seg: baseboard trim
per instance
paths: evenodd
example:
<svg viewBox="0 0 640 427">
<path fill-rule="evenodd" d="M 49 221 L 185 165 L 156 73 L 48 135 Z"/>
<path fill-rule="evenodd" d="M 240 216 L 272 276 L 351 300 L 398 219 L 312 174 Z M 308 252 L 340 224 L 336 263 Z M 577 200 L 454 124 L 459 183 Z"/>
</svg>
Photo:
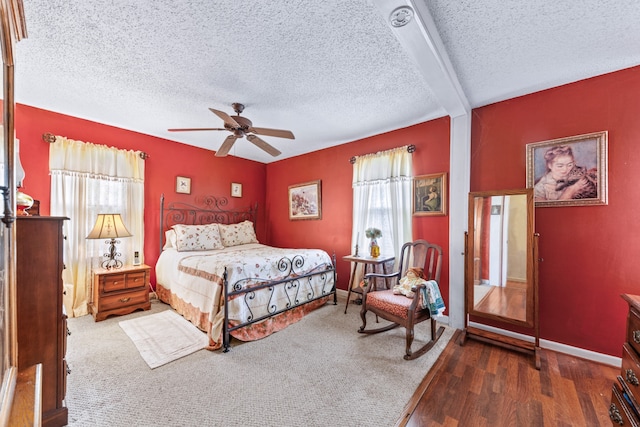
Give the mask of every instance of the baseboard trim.
<svg viewBox="0 0 640 427">
<path fill-rule="evenodd" d="M 540 347 L 546 349 L 570 355 L 576 357 L 616 367 L 621 367 L 622 358 L 620 358 L 564 344 L 544 339 L 540 339 Z M 534 337 L 494 327 L 474 322 L 469 322 L 469 325 L 481 329 L 529 342 L 534 342 Z"/>
<path fill-rule="evenodd" d="M 345 300 L 346 300 L 348 293 L 346 290 L 338 289 L 336 289 L 336 293 L 338 297 L 339 298 Z"/>
</svg>

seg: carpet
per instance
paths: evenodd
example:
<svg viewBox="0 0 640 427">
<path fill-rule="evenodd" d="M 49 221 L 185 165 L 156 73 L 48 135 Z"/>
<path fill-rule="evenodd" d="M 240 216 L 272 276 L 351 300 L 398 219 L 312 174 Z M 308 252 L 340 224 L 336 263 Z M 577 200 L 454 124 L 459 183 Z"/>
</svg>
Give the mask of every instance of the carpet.
<svg viewBox="0 0 640 427">
<path fill-rule="evenodd" d="M 199 351 L 155 369 L 149 369 L 132 342 L 118 325 L 119 321 L 150 316 L 150 311 L 133 313 L 124 317 L 111 317 L 98 323 L 90 316 L 68 319 L 69 331 L 66 359 L 72 372 L 67 377 L 66 405 L 69 409 L 69 427 L 234 426 L 252 427 L 335 426 L 383 427 L 392 426 L 397 422 L 417 387 L 447 345 L 455 329 L 447 326 L 441 338 L 429 352 L 416 360 L 404 361 L 405 333 L 401 328 L 375 335 L 364 335 L 356 332 L 360 325 L 359 306 L 353 306 L 344 314 L 344 298 L 336 305 L 328 303 L 287 328 L 261 340 L 246 343 L 232 339 L 230 353 Z M 429 321 L 420 324 L 416 331 L 415 349 L 429 335 Z M 172 310 L 167 305 L 153 300 L 151 314 Z M 368 322 L 376 322 L 372 315 Z"/>
<path fill-rule="evenodd" d="M 193 353 L 204 348 L 208 343 L 207 335 L 174 311 L 168 310 L 162 312 L 119 322 L 120 326 L 133 342 L 142 357 L 149 367 L 153 369 Z"/>
</svg>

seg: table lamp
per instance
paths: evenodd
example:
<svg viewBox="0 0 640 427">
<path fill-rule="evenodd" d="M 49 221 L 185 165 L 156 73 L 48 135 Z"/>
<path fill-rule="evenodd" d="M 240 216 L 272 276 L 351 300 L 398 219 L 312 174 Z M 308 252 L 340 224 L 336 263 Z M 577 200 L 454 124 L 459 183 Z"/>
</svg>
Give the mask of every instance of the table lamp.
<svg viewBox="0 0 640 427">
<path fill-rule="evenodd" d="M 116 252 L 116 243 L 120 243 L 116 238 L 131 237 L 132 235 L 127 229 L 123 222 L 120 214 L 98 214 L 94 227 L 86 238 L 89 239 L 105 239 L 109 246 L 109 251 L 103 255 L 107 258 L 101 264 L 102 268 L 109 269 L 115 269 L 120 268 L 124 265 L 121 260 L 116 259 L 117 256 L 121 256 L 121 254 Z"/>
</svg>

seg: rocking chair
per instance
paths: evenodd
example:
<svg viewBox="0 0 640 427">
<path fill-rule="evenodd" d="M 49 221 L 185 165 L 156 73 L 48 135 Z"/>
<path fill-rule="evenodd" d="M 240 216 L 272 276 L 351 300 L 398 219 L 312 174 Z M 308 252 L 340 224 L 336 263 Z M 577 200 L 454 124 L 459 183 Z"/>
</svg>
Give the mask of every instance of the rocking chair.
<svg viewBox="0 0 640 427">
<path fill-rule="evenodd" d="M 400 279 L 404 277 L 410 267 L 419 267 L 423 269 L 425 281 L 432 280 L 439 281 L 441 269 L 442 250 L 440 246 L 430 243 L 425 240 L 417 240 L 413 242 L 405 243 L 402 247 L 397 272 L 389 274 L 368 273 L 364 276 L 368 284 L 363 290 L 361 311 L 362 325 L 357 332 L 371 334 L 390 330 L 398 326 L 403 326 L 406 330 L 406 348 L 404 359 L 411 360 L 419 357 L 432 348 L 444 331 L 442 325 L 436 332 L 436 322 L 432 317 L 428 302 L 422 303 L 423 288 L 427 285 L 423 282 L 412 288 L 413 298 L 401 294 L 397 295 L 393 293 L 393 286 L 399 283 Z M 431 318 L 431 340 L 413 353 L 411 348 L 414 338 L 414 325 Z M 378 316 L 393 323 L 378 329 L 366 329 L 366 312 L 371 312 Z M 378 290 L 376 284 L 376 278 L 384 279 L 385 289 Z"/>
</svg>

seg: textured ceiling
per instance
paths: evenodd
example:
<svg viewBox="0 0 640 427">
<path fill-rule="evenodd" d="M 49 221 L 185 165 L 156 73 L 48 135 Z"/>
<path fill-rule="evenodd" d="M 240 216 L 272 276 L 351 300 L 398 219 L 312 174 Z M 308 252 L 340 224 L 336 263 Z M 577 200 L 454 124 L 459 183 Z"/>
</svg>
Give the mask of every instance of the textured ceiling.
<svg viewBox="0 0 640 427">
<path fill-rule="evenodd" d="M 216 151 L 229 133 L 225 131 L 170 133 L 167 128 L 222 127 L 222 120 L 207 109 L 212 108 L 232 113 L 232 102 L 245 103 L 244 115 L 258 127 L 290 129 L 297 139 L 262 138 L 284 153 L 275 159 L 241 138 L 229 154 L 267 163 L 452 114 L 451 95 L 420 58 L 433 56 L 446 65 L 437 74 L 459 88 L 454 103 L 474 107 L 640 64 L 640 7 L 636 0 L 589 0 L 560 2 L 556 0 L 414 0 L 241 1 L 237 0 L 23 0 L 29 37 L 16 45 L 16 101 L 22 103 Z M 406 4 L 412 5 L 417 14 L 406 27 L 393 30 L 388 21 L 389 11 Z"/>
</svg>

